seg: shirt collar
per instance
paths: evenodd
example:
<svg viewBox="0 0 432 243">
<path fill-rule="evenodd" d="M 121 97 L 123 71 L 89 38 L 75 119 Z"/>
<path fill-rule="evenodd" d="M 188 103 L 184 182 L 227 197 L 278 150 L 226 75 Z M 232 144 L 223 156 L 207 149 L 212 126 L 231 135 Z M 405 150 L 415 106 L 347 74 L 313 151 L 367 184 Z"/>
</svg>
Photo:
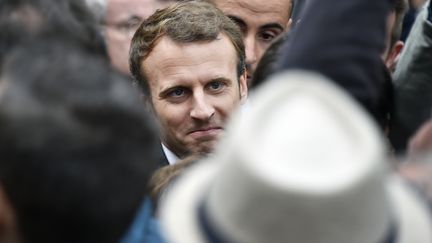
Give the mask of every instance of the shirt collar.
<svg viewBox="0 0 432 243">
<path fill-rule="evenodd" d="M 168 161 L 169 165 L 173 165 L 180 159 L 170 150 L 162 143 L 161 143 L 163 151 Z"/>
</svg>

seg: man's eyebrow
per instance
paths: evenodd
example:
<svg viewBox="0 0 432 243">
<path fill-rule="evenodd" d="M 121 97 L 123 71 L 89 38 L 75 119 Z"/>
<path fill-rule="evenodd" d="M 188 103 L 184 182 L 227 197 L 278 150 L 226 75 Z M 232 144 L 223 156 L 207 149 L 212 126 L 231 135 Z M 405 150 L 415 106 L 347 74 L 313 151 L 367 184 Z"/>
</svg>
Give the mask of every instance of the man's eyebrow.
<svg viewBox="0 0 432 243">
<path fill-rule="evenodd" d="M 263 30 L 264 29 L 270 29 L 274 28 L 279 29 L 282 31 L 284 30 L 284 28 L 281 24 L 277 23 L 267 23 L 269 24 L 265 24 L 259 27 L 259 29 Z"/>
<path fill-rule="evenodd" d="M 245 22 L 240 18 L 236 16 L 230 15 L 228 15 L 229 18 L 238 25 L 242 28 L 247 26 Z"/>
<path fill-rule="evenodd" d="M 224 77 L 217 77 L 212 79 L 211 79 L 206 83 L 219 82 L 226 84 L 224 85 L 230 86 L 232 85 L 234 81 L 228 78 Z"/>
<path fill-rule="evenodd" d="M 218 77 L 211 79 L 210 82 L 214 82 L 219 81 L 224 82 L 222 81 L 227 81 L 231 82 L 232 81 L 228 78 L 222 77 Z"/>
</svg>

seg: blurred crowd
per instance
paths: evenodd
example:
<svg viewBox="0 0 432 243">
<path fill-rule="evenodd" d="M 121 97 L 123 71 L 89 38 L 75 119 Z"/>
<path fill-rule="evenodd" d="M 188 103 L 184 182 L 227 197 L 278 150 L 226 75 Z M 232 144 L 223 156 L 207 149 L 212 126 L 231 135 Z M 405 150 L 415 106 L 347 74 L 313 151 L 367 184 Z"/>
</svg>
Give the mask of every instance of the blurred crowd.
<svg viewBox="0 0 432 243">
<path fill-rule="evenodd" d="M 432 2 L 424 0 L 44 0 L 0 0 L 0 243 L 348 243 L 432 243 Z"/>
</svg>

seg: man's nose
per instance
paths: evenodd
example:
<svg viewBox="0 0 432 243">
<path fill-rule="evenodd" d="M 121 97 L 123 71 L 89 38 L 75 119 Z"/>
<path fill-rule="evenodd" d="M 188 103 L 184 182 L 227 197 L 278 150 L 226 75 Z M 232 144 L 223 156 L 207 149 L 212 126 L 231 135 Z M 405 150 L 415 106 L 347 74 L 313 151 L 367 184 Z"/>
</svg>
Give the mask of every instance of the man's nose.
<svg viewBox="0 0 432 243">
<path fill-rule="evenodd" d="M 190 113 L 190 116 L 195 119 L 205 121 L 209 120 L 214 114 L 215 112 L 214 106 L 213 106 L 205 95 L 204 93 L 197 93 L 199 94 L 194 94 L 194 104 L 192 109 Z"/>
<path fill-rule="evenodd" d="M 244 37 L 245 49 L 246 59 L 246 63 L 251 66 L 255 66 L 253 65 L 256 64 L 258 60 L 257 61 L 256 44 L 255 37 L 252 35 L 247 35 Z"/>
</svg>

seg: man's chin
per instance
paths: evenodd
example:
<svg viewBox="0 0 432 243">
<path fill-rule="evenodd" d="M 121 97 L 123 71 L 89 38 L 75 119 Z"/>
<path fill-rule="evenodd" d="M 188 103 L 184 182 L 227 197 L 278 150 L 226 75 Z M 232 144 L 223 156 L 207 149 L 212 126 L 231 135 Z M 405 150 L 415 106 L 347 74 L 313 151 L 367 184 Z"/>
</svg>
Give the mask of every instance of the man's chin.
<svg viewBox="0 0 432 243">
<path fill-rule="evenodd" d="M 201 143 L 197 145 L 193 148 L 192 149 L 194 155 L 200 155 L 200 156 L 209 154 L 213 152 L 217 144 L 217 142 L 213 140 L 214 141 L 210 141 L 202 142 Z"/>
<path fill-rule="evenodd" d="M 198 132 L 190 134 L 189 133 L 190 142 L 188 147 L 192 154 L 201 155 L 209 154 L 209 153 L 213 152 L 218 142 L 223 135 L 224 133 L 223 129 L 214 129 L 211 131 Z"/>
</svg>

